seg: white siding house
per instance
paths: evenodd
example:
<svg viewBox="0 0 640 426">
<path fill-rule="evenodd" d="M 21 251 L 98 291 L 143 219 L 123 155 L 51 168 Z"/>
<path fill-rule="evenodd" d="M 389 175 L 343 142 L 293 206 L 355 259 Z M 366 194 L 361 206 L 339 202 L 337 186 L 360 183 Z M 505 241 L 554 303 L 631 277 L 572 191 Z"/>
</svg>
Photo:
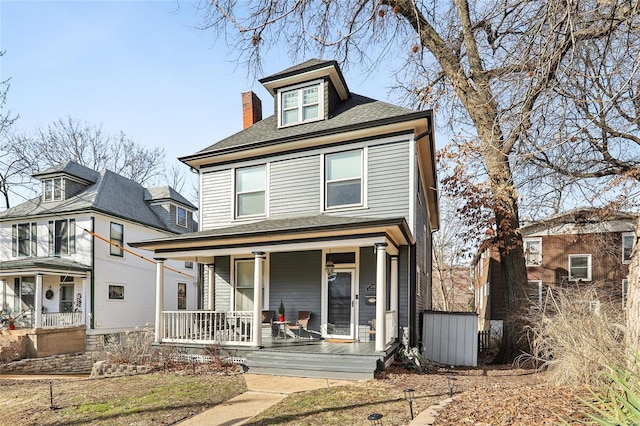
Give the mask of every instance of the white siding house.
<svg viewBox="0 0 640 426">
<path fill-rule="evenodd" d="M 33 175 L 43 182 L 43 195 L 0 213 L 0 297 L 3 319 L 15 318 L 18 325 L 39 334 L 43 330 L 67 327 L 81 329 L 89 341 L 95 341 L 106 334 L 117 333 L 154 324 L 156 262 L 144 251 L 130 247 L 129 241 L 172 236 L 195 230 L 192 215 L 196 207 L 169 187 L 147 188 L 107 170 L 96 172 L 73 162 L 68 162 Z M 167 261 L 165 304 L 176 309 L 196 309 L 198 300 L 196 267 L 183 261 Z"/>
</svg>

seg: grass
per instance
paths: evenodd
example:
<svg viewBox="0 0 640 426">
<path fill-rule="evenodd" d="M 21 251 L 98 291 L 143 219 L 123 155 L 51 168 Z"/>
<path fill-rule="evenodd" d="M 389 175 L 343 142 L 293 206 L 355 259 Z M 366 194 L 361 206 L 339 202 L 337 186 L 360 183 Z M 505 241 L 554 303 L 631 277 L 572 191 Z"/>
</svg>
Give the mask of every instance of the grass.
<svg viewBox="0 0 640 426">
<path fill-rule="evenodd" d="M 45 380 L 28 381 L 2 380 L 3 397 L 0 401 L 0 412 L 2 412 L 2 424 L 36 425 L 41 426 L 66 425 L 165 425 L 172 424 L 198 413 L 246 391 L 246 386 L 241 375 L 184 375 L 155 373 L 156 374 L 100 379 L 53 380 L 53 401 L 55 409 L 51 409 L 49 389 L 49 381 Z"/>
<path fill-rule="evenodd" d="M 247 424 L 252 426 L 265 425 L 349 425 L 369 425 L 367 418 L 370 414 L 375 412 L 384 413 L 383 424 L 397 425 L 409 423 L 411 419 L 408 404 L 402 392 L 395 387 L 380 381 L 366 381 L 347 386 L 337 387 L 293 394 L 274 407 L 264 412 Z M 426 394 L 419 397 L 414 403 L 416 410 L 420 406 L 424 408 L 443 398 L 434 394 Z"/>
</svg>

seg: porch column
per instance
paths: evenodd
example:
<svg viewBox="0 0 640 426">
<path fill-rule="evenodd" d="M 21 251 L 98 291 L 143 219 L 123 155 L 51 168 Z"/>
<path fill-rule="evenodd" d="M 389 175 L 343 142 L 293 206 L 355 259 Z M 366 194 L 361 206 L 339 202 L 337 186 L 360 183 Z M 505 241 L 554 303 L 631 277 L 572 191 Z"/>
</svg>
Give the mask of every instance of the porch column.
<svg viewBox="0 0 640 426">
<path fill-rule="evenodd" d="M 260 251 L 253 252 L 255 261 L 254 262 L 254 306 L 254 315 L 252 329 L 253 327 L 253 345 L 259 348 L 262 344 L 262 332 L 261 328 L 262 318 L 261 314 L 262 312 L 262 304 L 263 268 L 263 262 L 265 253 Z"/>
<path fill-rule="evenodd" d="M 212 262 L 211 264 L 207 264 L 208 270 L 208 289 L 207 296 L 208 294 L 207 303 L 207 310 L 215 310 L 215 299 L 214 301 L 215 293 L 215 266 Z"/>
<path fill-rule="evenodd" d="M 82 305 L 83 303 L 82 310 L 82 321 L 85 325 L 88 330 L 89 326 L 87 319 L 88 319 L 88 312 L 87 312 L 89 308 L 88 298 L 87 277 L 85 276 L 86 277 L 82 277 Z"/>
<path fill-rule="evenodd" d="M 155 329 L 155 333 L 154 337 L 155 343 L 160 343 L 162 338 L 162 312 L 164 308 L 164 263 L 165 259 L 161 258 L 156 259 L 156 263 L 157 267 L 156 276 L 156 308 Z"/>
<path fill-rule="evenodd" d="M 390 271 L 390 310 L 394 311 L 394 325 L 393 336 L 397 338 L 399 312 L 398 295 L 398 256 L 396 255 L 391 256 Z"/>
<path fill-rule="evenodd" d="M 35 328 L 41 328 L 42 320 L 42 310 L 43 302 L 42 304 L 43 286 L 43 275 L 39 272 L 36 276 L 35 301 Z"/>
<path fill-rule="evenodd" d="M 385 331 L 386 285 L 386 243 L 375 243 L 377 260 L 376 263 L 376 322 L 375 345 L 375 351 L 384 351 L 386 346 Z"/>
</svg>

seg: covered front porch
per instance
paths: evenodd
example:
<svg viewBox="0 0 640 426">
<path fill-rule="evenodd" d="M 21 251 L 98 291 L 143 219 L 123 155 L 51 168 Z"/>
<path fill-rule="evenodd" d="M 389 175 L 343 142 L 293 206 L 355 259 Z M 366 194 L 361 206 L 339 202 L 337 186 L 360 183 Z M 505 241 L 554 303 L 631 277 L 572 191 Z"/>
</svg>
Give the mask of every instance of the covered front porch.
<svg viewBox="0 0 640 426">
<path fill-rule="evenodd" d="M 272 350 L 276 348 L 295 353 L 295 348 L 318 343 L 332 343 L 345 346 L 353 345 L 375 351 L 378 359 L 394 346 L 400 333 L 408 330 L 409 271 L 409 249 L 413 241 L 404 219 L 357 219 L 326 216 L 293 220 L 269 220 L 248 225 L 200 232 L 166 239 L 131 244 L 136 247 L 154 250 L 157 262 L 155 339 L 157 343 L 192 345 L 219 345 L 230 348 Z M 191 311 L 169 311 L 164 308 L 164 262 L 167 258 L 192 261 L 205 265 L 203 281 L 203 309 Z M 295 327 L 301 312 L 310 312 L 310 320 L 303 330 Z M 264 323 L 263 311 L 276 313 L 276 321 Z M 281 303 L 286 309 L 284 321 L 278 321 L 277 312 Z"/>
<path fill-rule="evenodd" d="M 2 329 L 46 329 L 82 327 L 87 325 L 89 318 L 85 304 L 89 298 L 90 268 L 84 265 L 58 258 L 27 258 L 18 260 L 3 262 L 0 269 L 0 301 L 2 305 Z"/>
</svg>

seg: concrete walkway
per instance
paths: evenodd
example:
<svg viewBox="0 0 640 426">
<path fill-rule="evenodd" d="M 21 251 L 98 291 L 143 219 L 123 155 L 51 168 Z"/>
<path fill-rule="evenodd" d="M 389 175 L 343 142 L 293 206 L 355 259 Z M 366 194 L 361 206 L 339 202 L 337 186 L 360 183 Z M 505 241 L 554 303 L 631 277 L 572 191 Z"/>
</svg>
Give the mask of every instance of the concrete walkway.
<svg viewBox="0 0 640 426">
<path fill-rule="evenodd" d="M 243 374 L 249 391 L 186 420 L 180 423 L 181 426 L 230 426 L 244 424 L 257 415 L 281 401 L 289 395 L 298 392 L 350 384 L 354 381 L 329 379 L 290 377 L 249 374 Z"/>
</svg>

